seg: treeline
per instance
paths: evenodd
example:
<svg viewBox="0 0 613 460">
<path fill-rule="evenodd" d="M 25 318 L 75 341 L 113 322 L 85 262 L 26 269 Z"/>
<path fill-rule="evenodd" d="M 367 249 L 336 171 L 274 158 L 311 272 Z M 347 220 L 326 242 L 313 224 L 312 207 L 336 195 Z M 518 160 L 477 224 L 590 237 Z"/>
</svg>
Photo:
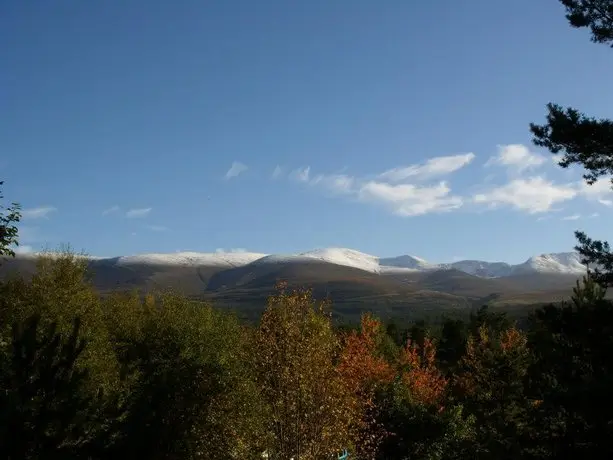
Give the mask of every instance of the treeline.
<svg viewBox="0 0 613 460">
<path fill-rule="evenodd" d="M 465 321 L 448 319 L 434 336 L 425 323 L 402 329 L 364 313 L 359 329 L 338 330 L 331 324 L 330 305 L 315 301 L 308 292 L 290 291 L 280 285 L 256 327 L 244 325 L 229 314 L 170 293 L 154 295 L 119 293 L 102 299 L 90 283 L 85 259 L 67 253 L 40 257 L 37 273 L 31 279 L 11 278 L 0 283 L 0 457 L 8 459 L 101 459 L 121 457 L 155 459 L 220 459 L 224 458 L 327 459 L 347 449 L 351 459 L 480 459 L 609 458 L 613 453 L 613 304 L 604 298 L 604 290 L 588 278 L 578 285 L 567 305 L 542 308 L 531 317 L 528 329 L 520 330 L 504 315 L 481 310 Z"/>
</svg>

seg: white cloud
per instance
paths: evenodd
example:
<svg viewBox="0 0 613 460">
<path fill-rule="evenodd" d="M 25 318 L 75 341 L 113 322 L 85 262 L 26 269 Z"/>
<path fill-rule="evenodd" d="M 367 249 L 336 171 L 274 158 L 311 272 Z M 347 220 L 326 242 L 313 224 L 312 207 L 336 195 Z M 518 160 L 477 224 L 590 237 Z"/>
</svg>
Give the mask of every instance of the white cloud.
<svg viewBox="0 0 613 460">
<path fill-rule="evenodd" d="M 17 254 L 26 254 L 34 252 L 34 250 L 32 246 L 28 245 L 21 245 L 14 248 L 14 252 Z"/>
<path fill-rule="evenodd" d="M 293 171 L 291 175 L 295 180 L 302 182 L 307 182 L 309 181 L 310 173 L 310 167 L 306 166 L 308 167 L 299 168 Z"/>
<path fill-rule="evenodd" d="M 335 192 L 346 193 L 350 193 L 354 191 L 354 186 L 356 182 L 355 178 L 344 174 L 338 174 L 326 175 L 320 174 L 311 180 L 311 185 L 320 185 L 325 187 Z"/>
<path fill-rule="evenodd" d="M 283 172 L 282 169 L 278 164 L 273 171 L 272 176 L 273 179 L 275 179 L 281 176 Z"/>
<path fill-rule="evenodd" d="M 115 205 L 105 209 L 102 213 L 102 215 L 106 215 L 119 212 L 120 211 L 120 207 L 116 205 Z"/>
<path fill-rule="evenodd" d="M 593 213 L 592 214 L 587 217 L 589 218 L 595 218 L 599 217 L 599 213 L 595 212 Z"/>
<path fill-rule="evenodd" d="M 222 248 L 218 248 L 214 251 L 217 253 L 246 253 L 247 251 L 246 249 L 242 248 L 232 248 L 225 250 L 227 249 Z"/>
<path fill-rule="evenodd" d="M 393 185 L 388 183 L 371 181 L 364 184 L 360 189 L 358 193 L 359 198 L 364 201 L 377 202 L 381 203 L 391 208 L 394 213 L 401 216 L 416 216 L 434 212 L 444 212 L 462 207 L 463 201 L 461 197 L 449 195 L 451 191 L 445 182 L 441 182 L 437 185 L 420 187 L 410 184 L 403 184 Z"/>
<path fill-rule="evenodd" d="M 485 164 L 485 166 L 498 165 L 504 166 L 519 172 L 529 169 L 535 168 L 547 162 L 546 157 L 530 151 L 528 147 L 521 144 L 509 144 L 507 145 L 498 145 L 498 154 L 490 158 Z"/>
<path fill-rule="evenodd" d="M 377 177 L 381 180 L 392 182 L 399 182 L 409 178 L 420 179 L 431 178 L 450 174 L 469 164 L 476 156 L 472 153 L 461 154 L 431 158 L 422 165 L 412 165 L 404 167 L 393 168 L 382 173 Z"/>
<path fill-rule="evenodd" d="M 248 168 L 246 165 L 240 162 L 236 161 L 234 161 L 229 169 L 226 173 L 225 175 L 225 179 L 231 179 L 231 178 L 239 176 L 241 173 L 245 172 Z"/>
<path fill-rule="evenodd" d="M 41 207 L 25 209 L 21 210 L 21 215 L 23 219 L 36 219 L 47 218 L 50 213 L 57 211 L 57 208 L 50 206 L 45 206 Z"/>
<path fill-rule="evenodd" d="M 159 225 L 147 225 L 146 228 L 152 231 L 159 232 L 164 232 L 169 230 L 167 227 Z"/>
<path fill-rule="evenodd" d="M 516 179 L 502 186 L 490 190 L 484 193 L 478 194 L 472 198 L 475 203 L 485 204 L 493 208 L 505 205 L 510 206 L 518 210 L 525 211 L 532 214 L 551 211 L 554 204 L 566 201 L 574 198 L 578 192 L 573 186 L 567 185 L 557 185 L 540 176 L 537 176 L 525 179 Z"/>
<path fill-rule="evenodd" d="M 581 215 L 579 214 L 573 214 L 575 215 L 571 215 L 563 217 L 561 220 L 568 221 L 577 220 L 581 218 Z"/>
<path fill-rule="evenodd" d="M 345 196 L 359 202 L 377 204 L 400 216 L 414 216 L 455 210 L 472 203 L 475 211 L 506 207 L 532 214 L 542 214 L 562 210 L 561 204 L 579 197 L 595 200 L 613 208 L 613 191 L 608 180 L 590 186 L 574 178 L 567 182 L 555 182 L 542 175 L 522 176 L 516 175 L 549 162 L 549 158 L 530 151 L 526 146 L 520 144 L 498 145 L 498 154 L 488 161 L 488 165 L 497 164 L 507 167 L 508 172 L 513 172 L 506 183 L 496 184 L 491 180 L 496 176 L 486 176 L 486 180 L 475 180 L 461 193 L 453 193 L 448 181 L 432 182 L 435 177 L 453 173 L 473 161 L 475 155 L 471 153 L 433 158 L 422 164 L 390 169 L 379 174 L 349 175 L 344 173 L 311 175 L 311 168 L 307 166 L 292 171 L 289 177 L 300 182 Z M 581 217 L 572 215 L 560 218 L 564 220 L 575 220 Z"/>
<path fill-rule="evenodd" d="M 151 206 L 150 208 L 141 208 L 131 209 L 126 212 L 125 216 L 128 218 L 141 218 L 146 217 L 152 210 Z"/>
<path fill-rule="evenodd" d="M 612 184 L 609 179 L 601 179 L 591 185 L 587 184 L 585 181 L 581 181 L 578 185 L 578 189 L 580 194 L 591 200 L 595 200 L 606 206 L 611 206 L 613 203 L 610 198 L 613 194 Z"/>
</svg>

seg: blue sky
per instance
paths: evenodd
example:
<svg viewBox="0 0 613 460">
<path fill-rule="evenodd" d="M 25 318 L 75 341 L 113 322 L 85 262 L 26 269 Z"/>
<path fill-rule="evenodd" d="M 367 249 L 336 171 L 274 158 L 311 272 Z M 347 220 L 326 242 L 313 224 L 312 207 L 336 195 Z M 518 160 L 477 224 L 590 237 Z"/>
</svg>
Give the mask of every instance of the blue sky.
<svg viewBox="0 0 613 460">
<path fill-rule="evenodd" d="M 0 101 L 0 173 L 6 198 L 20 202 L 24 209 L 21 238 L 23 246 L 35 249 L 68 243 L 75 249 L 102 256 L 148 252 L 213 251 L 219 248 L 266 252 L 293 252 L 336 245 L 383 256 L 411 253 L 435 262 L 466 258 L 519 262 L 536 253 L 570 250 L 574 244 L 573 229 L 583 229 L 595 237 L 606 238 L 612 225 L 613 194 L 606 183 L 587 189 L 581 185 L 581 170 L 561 170 L 547 153 L 531 146 L 528 123 L 544 121 L 546 102 L 573 105 L 597 117 L 610 116 L 613 54 L 606 46 L 590 44 L 587 32 L 569 28 L 557 0 L 408 2 L 404 0 L 224 1 L 185 0 L 178 2 L 147 0 L 70 1 L 4 2 L 0 5 Z"/>
</svg>

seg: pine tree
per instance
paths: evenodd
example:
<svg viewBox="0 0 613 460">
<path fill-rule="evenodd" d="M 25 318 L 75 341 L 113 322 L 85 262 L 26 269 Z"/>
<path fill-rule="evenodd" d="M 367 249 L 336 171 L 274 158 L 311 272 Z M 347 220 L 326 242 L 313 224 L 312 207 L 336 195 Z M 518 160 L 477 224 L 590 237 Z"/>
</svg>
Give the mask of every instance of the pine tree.
<svg viewBox="0 0 613 460">
<path fill-rule="evenodd" d="M 489 329 L 482 325 L 477 335 L 471 335 L 468 340 L 465 356 L 460 360 L 459 371 L 454 381 L 455 393 L 459 401 L 476 420 L 477 438 L 479 448 L 474 452 L 474 458 L 485 459 L 520 458 L 523 452 L 521 440 L 525 433 L 529 412 L 529 403 L 524 393 L 524 382 L 528 370 L 530 355 L 526 345 L 527 341 L 526 337 L 514 327 L 506 329 L 494 337 Z"/>
<path fill-rule="evenodd" d="M 613 119 L 597 119 L 586 115 L 571 107 L 564 108 L 554 103 L 547 104 L 548 112 L 545 125 L 530 124 L 530 128 L 534 136 L 533 141 L 535 145 L 547 148 L 554 154 L 563 153 L 559 162 L 560 167 L 566 168 L 575 164 L 583 166 L 586 171 L 583 177 L 592 186 L 600 177 L 613 175 Z M 592 42 L 613 45 L 613 0 L 560 0 L 566 9 L 566 17 L 572 27 L 579 28 L 590 28 Z M 578 231 L 574 233 L 578 241 L 577 250 L 581 255 L 584 263 L 591 267 L 596 281 L 606 285 L 613 285 L 613 255 L 607 242 L 590 239 L 584 232 Z"/>
<path fill-rule="evenodd" d="M 18 245 L 18 230 L 15 224 L 19 223 L 21 216 L 20 211 L 20 207 L 17 203 L 13 203 L 7 207 L 0 203 L 0 257 L 8 255 L 14 257 L 15 253 L 12 247 Z M 2 192 L 0 190 L 0 200 L 4 199 L 3 198 Z M 3 185 L 3 181 L 0 181 L 0 187 Z"/>
<path fill-rule="evenodd" d="M 613 405 L 613 396 L 610 390 L 613 386 L 613 304 L 605 298 L 605 289 L 588 276 L 575 288 L 571 301 L 562 306 L 549 306 L 536 311 L 530 333 L 530 346 L 536 358 L 530 372 L 529 398 L 537 403 L 533 412 L 532 441 L 535 457 L 554 458 L 564 455 L 568 458 L 610 458 L 613 454 L 613 416 L 609 408 Z"/>
</svg>

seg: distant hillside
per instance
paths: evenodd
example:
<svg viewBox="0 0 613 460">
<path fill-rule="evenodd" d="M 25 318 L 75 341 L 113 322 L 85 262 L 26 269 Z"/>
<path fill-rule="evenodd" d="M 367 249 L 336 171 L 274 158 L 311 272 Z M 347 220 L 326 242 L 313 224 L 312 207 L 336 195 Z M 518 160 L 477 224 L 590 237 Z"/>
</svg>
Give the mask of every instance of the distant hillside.
<svg viewBox="0 0 613 460">
<path fill-rule="evenodd" d="M 270 256 L 247 254 L 205 254 L 189 253 L 169 255 L 148 255 L 88 260 L 95 286 L 103 295 L 112 291 L 138 289 L 144 291 L 171 288 L 192 298 L 211 301 L 220 307 L 234 309 L 247 318 L 256 318 L 263 309 L 267 298 L 278 281 L 285 281 L 292 287 L 311 288 L 318 299 L 328 298 L 333 302 L 335 317 L 355 319 L 363 310 L 371 310 L 384 317 L 413 317 L 450 311 L 464 311 L 483 304 L 509 309 L 568 298 L 575 282 L 581 274 L 572 264 L 574 259 L 570 257 L 559 262 L 569 261 L 569 269 L 556 267 L 556 271 L 545 272 L 520 270 L 498 277 L 478 276 L 448 265 L 429 265 L 423 260 L 402 256 L 391 261 L 396 267 L 389 269 L 377 264 L 384 260 L 362 255 L 356 251 L 349 252 L 324 250 L 319 252 L 292 256 Z M 0 264 L 0 278 L 12 272 L 28 276 L 35 272 L 36 257 L 19 255 Z M 529 266 L 542 269 L 532 258 Z M 475 264 L 470 261 L 469 268 L 474 272 Z"/>
</svg>

